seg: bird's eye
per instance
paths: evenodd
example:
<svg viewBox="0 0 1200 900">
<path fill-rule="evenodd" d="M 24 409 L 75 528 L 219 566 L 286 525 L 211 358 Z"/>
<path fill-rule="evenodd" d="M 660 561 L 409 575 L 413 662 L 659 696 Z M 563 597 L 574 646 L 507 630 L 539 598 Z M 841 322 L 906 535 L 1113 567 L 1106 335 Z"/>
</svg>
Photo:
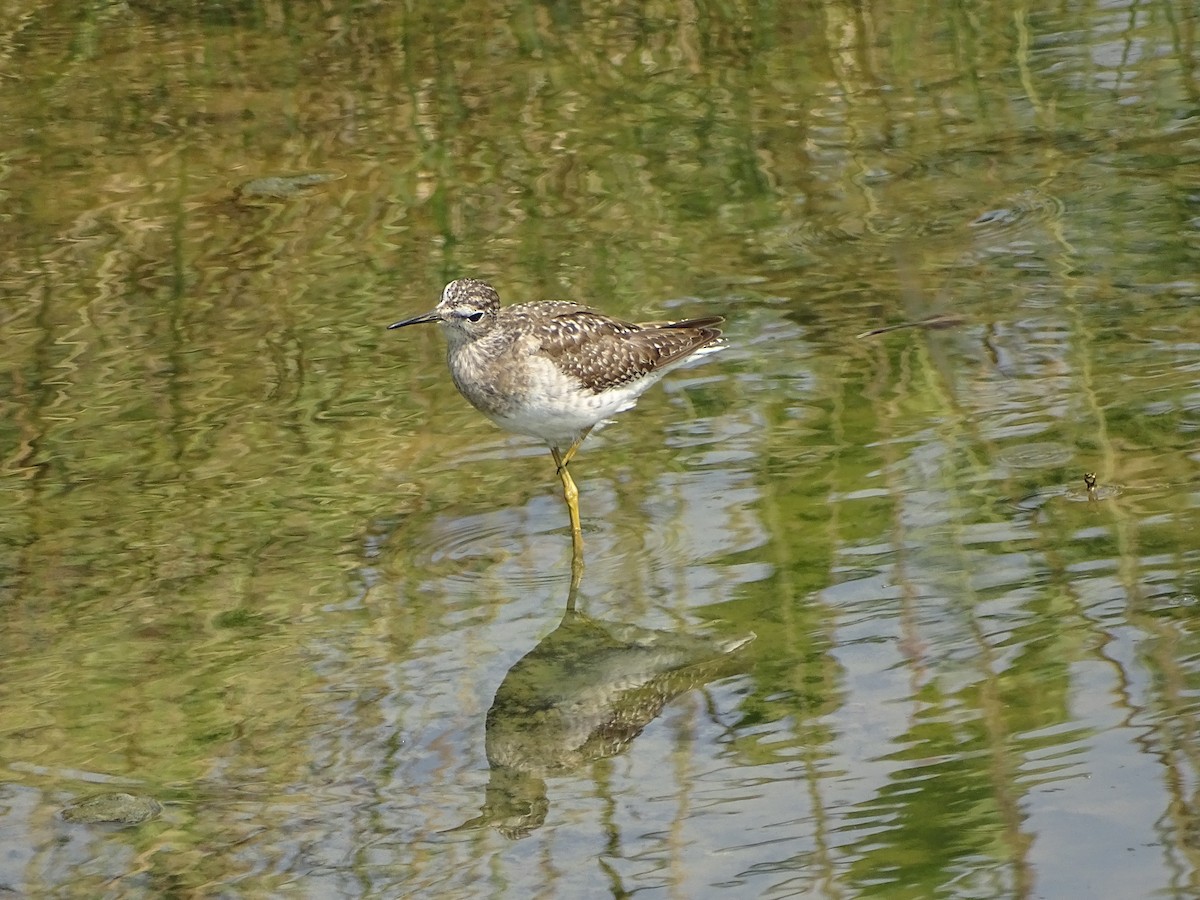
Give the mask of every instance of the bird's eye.
<svg viewBox="0 0 1200 900">
<path fill-rule="evenodd" d="M 467 315 L 465 318 L 470 322 L 475 323 L 480 322 L 484 315 L 483 311 L 477 311 Z"/>
</svg>

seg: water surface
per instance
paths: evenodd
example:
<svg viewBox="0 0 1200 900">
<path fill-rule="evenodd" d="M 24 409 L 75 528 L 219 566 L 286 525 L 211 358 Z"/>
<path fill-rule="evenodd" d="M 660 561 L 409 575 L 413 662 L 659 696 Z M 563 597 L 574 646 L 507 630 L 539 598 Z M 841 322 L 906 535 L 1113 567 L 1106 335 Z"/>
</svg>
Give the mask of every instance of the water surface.
<svg viewBox="0 0 1200 900">
<path fill-rule="evenodd" d="M 1 137 L 0 494 L 0 887 L 21 896 L 487 896 L 1188 897 L 1196 895 L 1197 599 L 1200 594 L 1200 90 L 1193 4 L 1165 1 L 1114 6 L 874 4 L 670 6 L 179 3 L 18 4 L 0 15 Z M 724 314 L 728 347 L 669 378 L 586 444 L 572 468 L 582 493 L 587 571 L 572 595 L 568 523 L 546 449 L 497 430 L 454 393 L 436 329 L 386 332 L 386 324 L 431 308 L 450 278 L 488 278 L 508 301 L 570 297 L 634 319 Z M 79 822 L 61 812 L 111 792 L 152 799 L 162 811 L 142 822 Z"/>
</svg>

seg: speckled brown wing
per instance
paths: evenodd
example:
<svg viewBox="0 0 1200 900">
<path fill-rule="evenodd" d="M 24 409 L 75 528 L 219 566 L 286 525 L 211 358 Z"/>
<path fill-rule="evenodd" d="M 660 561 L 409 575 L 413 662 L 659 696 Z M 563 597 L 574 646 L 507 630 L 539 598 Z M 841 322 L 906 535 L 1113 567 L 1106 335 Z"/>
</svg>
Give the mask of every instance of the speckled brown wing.
<svg viewBox="0 0 1200 900">
<path fill-rule="evenodd" d="M 642 325 L 622 321 L 585 308 L 575 308 L 539 322 L 538 334 L 543 352 L 554 360 L 565 373 L 577 378 L 587 387 L 597 393 L 633 382 L 686 357 L 719 339 L 722 333 L 717 327 L 724 319 L 714 316 L 669 323 Z"/>
</svg>

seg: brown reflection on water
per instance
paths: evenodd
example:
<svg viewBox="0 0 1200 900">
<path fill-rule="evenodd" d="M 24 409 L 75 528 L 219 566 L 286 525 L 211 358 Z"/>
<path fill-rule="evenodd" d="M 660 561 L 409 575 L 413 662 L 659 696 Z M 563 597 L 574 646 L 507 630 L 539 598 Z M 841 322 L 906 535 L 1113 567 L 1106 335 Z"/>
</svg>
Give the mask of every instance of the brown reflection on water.
<svg viewBox="0 0 1200 900">
<path fill-rule="evenodd" d="M 661 6 L 220 2 L 43 4 L 19 0 L 0 11 L 0 474 L 0 832 L 0 884 L 19 893 L 166 894 L 323 892 L 477 896 L 481 883 L 522 896 L 623 884 L 689 895 L 950 896 L 1196 895 L 1197 664 L 1200 200 L 1195 3 L 953 8 L 896 3 Z M 557 606 L 568 541 L 543 453 L 495 434 L 453 395 L 436 337 L 398 349 L 382 329 L 400 309 L 428 308 L 447 279 L 484 276 L 515 299 L 572 298 L 633 319 L 702 305 L 728 317 L 730 346 L 702 375 L 673 377 L 640 402 L 637 421 L 590 438 L 580 469 L 593 621 L 687 632 L 697 620 L 759 635 L 736 686 L 708 683 L 732 712 L 718 743 L 680 695 L 626 753 L 552 783 L 557 818 L 517 842 L 432 838 L 473 814 L 489 770 L 482 732 L 488 699 Z M 164 815 L 116 834 L 58 830 L 52 811 L 99 789 L 164 797 Z M 262 198 L 274 177 L 342 174 L 295 196 Z"/>
<path fill-rule="evenodd" d="M 719 639 L 590 618 L 576 609 L 575 584 L 560 624 L 508 670 L 494 697 L 486 719 L 486 752 L 491 771 L 482 813 L 454 830 L 491 826 L 510 838 L 523 838 L 544 824 L 549 808 L 546 778 L 580 771 L 589 764 L 624 752 L 677 695 L 739 670 L 734 655 L 754 639 L 753 633 L 732 639 Z"/>
</svg>

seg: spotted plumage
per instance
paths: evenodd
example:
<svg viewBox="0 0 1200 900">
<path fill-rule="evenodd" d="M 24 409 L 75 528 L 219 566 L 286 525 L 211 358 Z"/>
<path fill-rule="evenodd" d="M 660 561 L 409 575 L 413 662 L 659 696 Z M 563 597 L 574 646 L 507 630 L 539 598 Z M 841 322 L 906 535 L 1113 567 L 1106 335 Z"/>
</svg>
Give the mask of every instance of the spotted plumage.
<svg viewBox="0 0 1200 900">
<path fill-rule="evenodd" d="M 578 379 L 587 389 L 597 393 L 624 386 L 663 370 L 717 341 L 722 333 L 716 328 L 723 320 L 716 316 L 671 323 L 632 324 L 580 307 L 541 321 L 537 335 L 543 353 L 555 361 L 563 372 Z"/>
<path fill-rule="evenodd" d="M 714 316 L 683 321 L 637 324 L 623 321 L 575 303 L 564 301 L 544 301 L 501 307 L 497 291 L 485 282 L 461 278 L 447 285 L 437 308 L 431 313 L 394 324 L 392 328 L 423 322 L 439 321 L 448 340 L 448 365 L 458 390 L 478 409 L 508 430 L 538 437 L 561 450 L 602 419 L 633 406 L 638 396 L 668 371 L 688 358 L 718 345 L 722 318 Z"/>
<path fill-rule="evenodd" d="M 630 323 L 569 301 L 544 301 L 501 307 L 498 294 L 490 284 L 470 278 L 450 281 L 434 311 L 392 324 L 390 328 L 430 322 L 439 323 L 447 340 L 447 361 L 455 385 L 470 403 L 506 430 L 538 437 L 549 445 L 557 463 L 572 516 L 573 533 L 578 537 L 578 512 L 572 496 L 575 489 L 565 468 L 584 438 L 597 423 L 633 406 L 640 395 L 671 369 L 690 359 L 720 348 L 722 317 L 710 316 L 676 322 Z"/>
</svg>

